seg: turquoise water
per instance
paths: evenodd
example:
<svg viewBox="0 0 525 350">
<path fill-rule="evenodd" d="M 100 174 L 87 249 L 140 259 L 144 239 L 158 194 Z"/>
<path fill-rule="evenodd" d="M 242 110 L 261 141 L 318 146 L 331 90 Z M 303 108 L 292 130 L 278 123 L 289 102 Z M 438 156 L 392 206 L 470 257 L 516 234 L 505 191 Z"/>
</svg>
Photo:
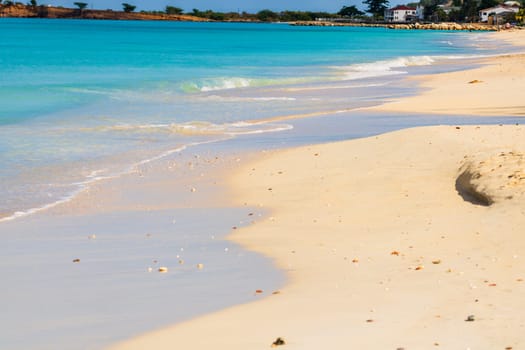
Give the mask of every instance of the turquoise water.
<svg viewBox="0 0 525 350">
<path fill-rule="evenodd" d="M 391 84 L 415 67 L 431 67 L 441 61 L 491 53 L 478 45 L 483 35 L 424 31 L 397 31 L 375 28 L 294 27 L 282 24 L 246 24 L 14 19 L 0 19 L 0 66 L 0 217 L 8 220 L 68 199 L 94 181 L 131 171 L 142 163 L 191 144 L 231 138 L 237 135 L 287 130 L 293 126 L 285 121 L 245 123 L 269 118 L 355 109 L 398 94 L 398 90 L 390 89 Z"/>
</svg>

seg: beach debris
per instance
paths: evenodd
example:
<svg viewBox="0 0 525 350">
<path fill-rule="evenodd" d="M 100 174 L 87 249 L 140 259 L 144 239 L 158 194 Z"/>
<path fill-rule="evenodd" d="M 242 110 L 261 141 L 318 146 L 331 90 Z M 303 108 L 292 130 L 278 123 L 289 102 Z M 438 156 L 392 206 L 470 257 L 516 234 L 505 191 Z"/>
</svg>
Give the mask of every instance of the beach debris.
<svg viewBox="0 0 525 350">
<path fill-rule="evenodd" d="M 194 187 L 193 187 L 189 190 L 192 192 L 196 192 L 196 188 Z"/>
<path fill-rule="evenodd" d="M 405 348 L 403 347 L 400 347 L 396 348 L 396 350 L 405 350 Z"/>
<path fill-rule="evenodd" d="M 168 268 L 164 266 L 162 266 L 158 268 L 158 272 L 162 273 L 166 273 L 168 272 Z"/>
<path fill-rule="evenodd" d="M 465 320 L 465 322 L 471 322 L 475 321 L 475 316 L 473 315 L 469 315 Z"/>
<path fill-rule="evenodd" d="M 97 239 L 96 238 L 96 235 L 94 234 L 92 234 L 88 236 L 88 239 L 93 240 Z"/>
<path fill-rule="evenodd" d="M 510 346 L 508 346 L 504 348 L 506 349 L 504 350 L 511 350 L 514 348 Z"/>
<path fill-rule="evenodd" d="M 73 259 L 72 262 L 75 263 L 79 263 L 80 261 L 80 259 L 76 258 L 77 259 Z"/>
<path fill-rule="evenodd" d="M 148 267 L 147 271 L 150 272 L 154 271 L 153 270 L 153 268 L 152 267 Z"/>
<path fill-rule="evenodd" d="M 200 270 L 204 268 L 204 264 L 200 263 L 198 265 L 197 263 L 197 268 Z"/>
<path fill-rule="evenodd" d="M 285 345 L 286 343 L 284 339 L 280 337 L 279 337 L 272 343 L 271 347 L 273 348 L 279 346 Z"/>
<path fill-rule="evenodd" d="M 441 260 L 439 259 L 435 259 L 437 260 L 433 260 L 432 263 L 433 264 L 440 264 L 441 262 Z"/>
<path fill-rule="evenodd" d="M 353 260 L 352 258 L 352 263 L 358 263 L 359 261 L 359 259 L 358 258 L 354 258 Z"/>
<path fill-rule="evenodd" d="M 390 254 L 395 256 L 399 256 L 401 254 L 399 252 L 394 250 L 394 252 L 393 250 Z"/>
<path fill-rule="evenodd" d="M 258 288 L 255 292 L 255 294 L 262 294 L 263 292 L 263 290 L 259 289 Z"/>
<path fill-rule="evenodd" d="M 277 291 L 272 292 L 272 295 L 277 295 L 281 293 L 279 290 L 275 290 Z"/>
<path fill-rule="evenodd" d="M 473 79 L 475 80 L 472 80 L 467 83 L 472 84 L 482 83 L 483 81 L 477 79 Z"/>
<path fill-rule="evenodd" d="M 375 321 L 372 319 L 367 319 L 366 322 L 368 323 L 372 323 Z"/>
<path fill-rule="evenodd" d="M 487 285 L 490 287 L 494 287 L 498 284 L 494 283 L 491 283 Z"/>
<path fill-rule="evenodd" d="M 415 270 L 418 271 L 424 269 L 424 266 L 422 265 L 420 265 L 416 267 Z"/>
<path fill-rule="evenodd" d="M 181 265 L 185 264 L 184 263 L 184 260 L 182 259 L 181 259 L 177 262 Z"/>
</svg>

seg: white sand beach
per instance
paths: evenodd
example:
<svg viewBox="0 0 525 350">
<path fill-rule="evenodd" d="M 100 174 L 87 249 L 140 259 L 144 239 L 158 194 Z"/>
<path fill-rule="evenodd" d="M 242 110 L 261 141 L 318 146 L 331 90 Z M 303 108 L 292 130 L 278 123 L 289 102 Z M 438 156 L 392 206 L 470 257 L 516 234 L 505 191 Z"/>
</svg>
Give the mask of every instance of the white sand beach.
<svg viewBox="0 0 525 350">
<path fill-rule="evenodd" d="M 469 70 L 412 78 L 425 89 L 421 94 L 413 97 L 405 98 L 387 103 L 372 109 L 384 111 L 394 111 L 412 113 L 429 113 L 433 114 L 491 116 L 499 115 L 506 116 L 525 116 L 525 99 L 523 73 L 525 69 L 525 54 L 516 54 L 488 58 L 481 60 L 482 67 Z M 523 48 L 525 44 L 525 30 L 514 31 L 490 34 L 503 41 L 509 42 Z"/>
<path fill-rule="evenodd" d="M 283 340 L 273 345 L 285 349 L 517 349 L 524 346 L 525 241 L 522 236 L 525 218 L 525 129 L 522 125 L 466 126 L 453 125 L 409 129 L 368 138 L 266 153 L 238 169 L 230 179 L 231 192 L 239 206 L 259 207 L 269 213 L 262 222 L 231 232 L 230 239 L 271 258 L 288 276 L 287 284 L 280 290 L 254 290 L 261 300 L 214 313 L 116 344 L 110 349 L 269 349 L 278 337 Z M 473 115 L 522 116 L 525 111 L 523 101 L 525 60 L 523 54 L 487 59 L 482 68 L 421 78 L 429 89 L 420 95 L 389 103 L 380 108 L 386 110 Z M 501 34 L 525 44 L 524 31 Z"/>
</svg>

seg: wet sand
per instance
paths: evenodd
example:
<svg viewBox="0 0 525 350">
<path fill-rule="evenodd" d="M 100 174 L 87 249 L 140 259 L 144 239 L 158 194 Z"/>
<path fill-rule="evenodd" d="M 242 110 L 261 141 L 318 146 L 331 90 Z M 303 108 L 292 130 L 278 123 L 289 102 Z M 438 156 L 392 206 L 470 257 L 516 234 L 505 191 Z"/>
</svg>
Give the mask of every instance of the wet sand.
<svg viewBox="0 0 525 350">
<path fill-rule="evenodd" d="M 525 276 L 523 265 L 525 210 L 522 204 L 525 197 L 525 128 L 519 125 L 459 126 L 453 125 L 409 129 L 367 138 L 267 153 L 236 171 L 229 184 L 238 205 L 263 208 L 270 213 L 263 222 L 231 232 L 230 239 L 271 258 L 287 273 L 288 283 L 278 290 L 259 290 L 260 301 L 223 310 L 117 344 L 110 349 L 170 349 L 177 347 L 196 349 L 266 349 L 274 345 L 288 349 L 351 348 L 382 349 L 517 349 L 523 345 Z M 411 110 L 434 112 L 447 101 L 442 113 L 520 115 L 520 100 L 494 93 L 513 80 L 518 88 L 524 82 L 515 75 L 523 56 L 494 58 L 485 69 L 494 70 L 490 88 L 484 83 L 469 83 L 468 77 L 484 81 L 478 70 L 437 75 L 430 80 L 434 89 L 438 78 L 450 82 L 451 95 L 466 91 L 465 99 L 456 99 L 430 91 L 411 99 Z M 472 96 L 480 103 L 460 104 Z"/>
</svg>

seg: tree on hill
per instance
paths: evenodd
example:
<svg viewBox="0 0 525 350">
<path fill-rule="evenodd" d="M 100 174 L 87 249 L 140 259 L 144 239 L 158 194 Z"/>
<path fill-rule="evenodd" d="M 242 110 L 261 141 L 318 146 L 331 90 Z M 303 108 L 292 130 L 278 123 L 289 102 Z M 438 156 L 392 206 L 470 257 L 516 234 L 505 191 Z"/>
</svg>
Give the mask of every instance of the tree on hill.
<svg viewBox="0 0 525 350">
<path fill-rule="evenodd" d="M 84 10 L 88 5 L 88 3 L 82 2 L 74 2 L 74 5 L 78 7 L 80 11 Z"/>
<path fill-rule="evenodd" d="M 367 5 L 367 9 L 366 12 L 371 13 L 373 16 L 375 20 L 377 20 L 383 18 L 385 9 L 387 9 L 389 4 L 389 0 L 363 0 L 363 4 Z"/>
<path fill-rule="evenodd" d="M 170 6 L 166 6 L 165 10 L 166 14 L 173 15 L 179 15 L 183 13 L 183 9 L 178 7 Z"/>
<path fill-rule="evenodd" d="M 122 3 L 123 9 L 124 12 L 128 13 L 133 12 L 136 8 L 136 6 L 126 3 Z"/>
<path fill-rule="evenodd" d="M 516 20 L 520 23 L 525 23 L 525 9 L 521 8 L 516 15 Z"/>
<path fill-rule="evenodd" d="M 279 15 L 271 10 L 266 9 L 258 12 L 256 16 L 260 21 L 266 22 L 275 21 L 279 19 Z"/>
<path fill-rule="evenodd" d="M 339 16 L 348 17 L 352 18 L 356 16 L 360 16 L 364 15 L 364 12 L 359 10 L 355 5 L 351 5 L 353 6 L 343 6 L 341 10 L 337 13 Z"/>
<path fill-rule="evenodd" d="M 468 22 L 473 22 L 477 21 L 478 17 L 478 2 L 475 0 L 464 0 L 460 10 L 461 16 L 463 18 Z"/>
<path fill-rule="evenodd" d="M 34 8 L 36 8 L 38 5 L 36 0 L 30 0 L 29 5 L 30 6 Z"/>
<path fill-rule="evenodd" d="M 496 6 L 500 3 L 499 1 L 495 0 L 481 0 L 481 1 L 478 6 L 478 10 L 489 8 Z"/>
</svg>

